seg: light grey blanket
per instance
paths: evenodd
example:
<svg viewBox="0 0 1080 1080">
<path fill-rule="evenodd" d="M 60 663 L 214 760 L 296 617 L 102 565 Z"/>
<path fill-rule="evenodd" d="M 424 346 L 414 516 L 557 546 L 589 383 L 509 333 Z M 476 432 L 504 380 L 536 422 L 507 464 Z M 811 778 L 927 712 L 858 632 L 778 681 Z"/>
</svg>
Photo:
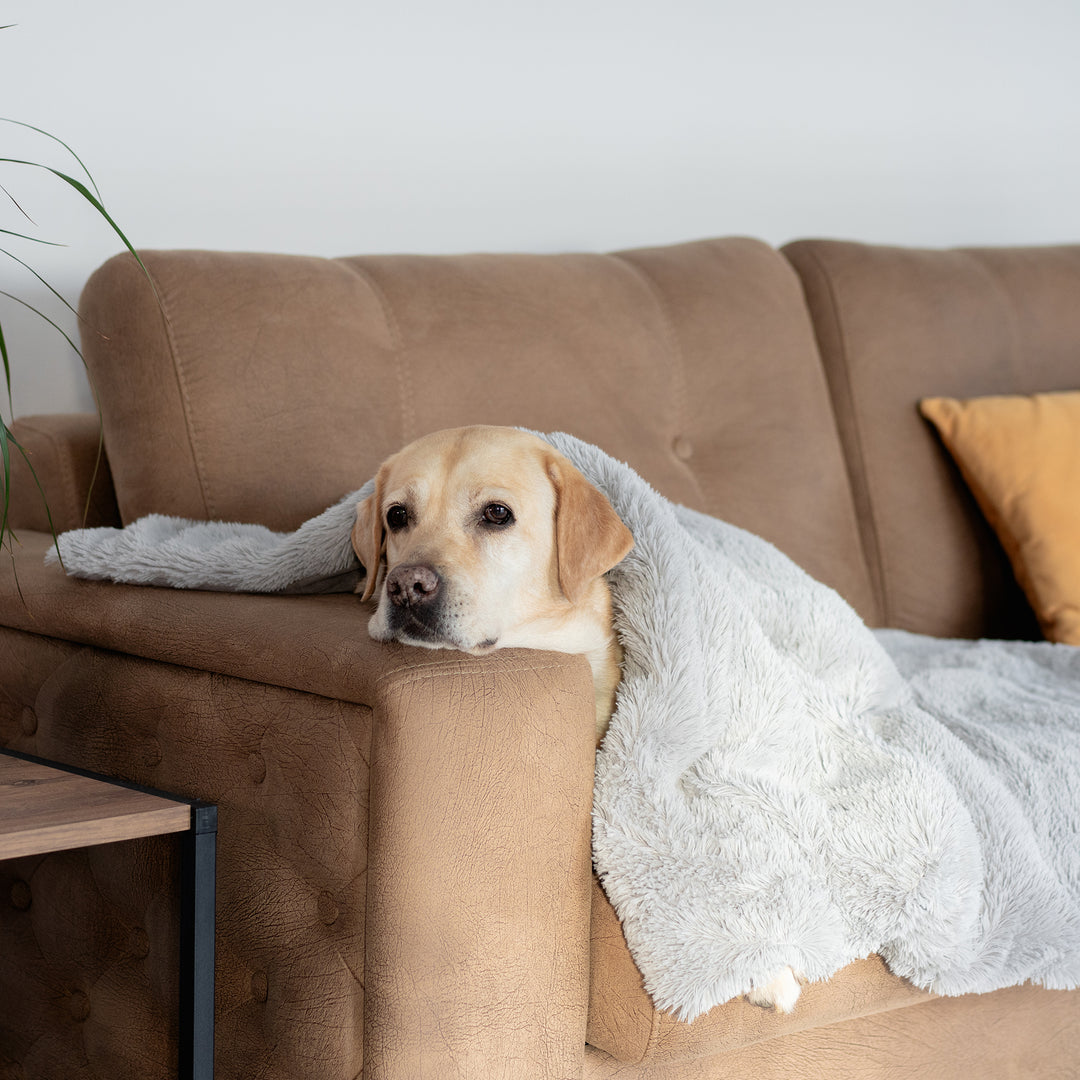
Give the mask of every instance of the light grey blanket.
<svg viewBox="0 0 1080 1080">
<path fill-rule="evenodd" d="M 635 537 L 635 549 L 611 574 L 617 627 L 626 654 L 615 714 L 597 760 L 593 847 L 595 864 L 654 1002 L 686 1019 L 768 981 L 786 964 L 817 980 L 874 951 L 882 955 L 894 972 L 941 994 L 987 991 L 1029 980 L 1057 989 L 1080 986 L 1080 650 L 1050 644 L 941 641 L 893 631 L 871 632 L 836 593 L 814 581 L 770 544 L 728 524 L 667 502 L 626 466 L 569 435 L 544 436 L 606 494 Z M 289 535 L 257 528 L 145 518 L 123 530 L 81 530 L 59 538 L 65 568 L 77 576 L 180 587 L 282 592 L 351 589 L 362 573 L 348 544 L 356 504 L 369 485 Z"/>
</svg>

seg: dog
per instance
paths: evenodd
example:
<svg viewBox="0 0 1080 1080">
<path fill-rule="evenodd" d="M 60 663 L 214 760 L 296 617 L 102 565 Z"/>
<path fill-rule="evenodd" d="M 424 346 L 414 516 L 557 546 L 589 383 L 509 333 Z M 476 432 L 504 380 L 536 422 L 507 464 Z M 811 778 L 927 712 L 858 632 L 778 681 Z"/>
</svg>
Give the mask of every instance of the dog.
<svg viewBox="0 0 1080 1080">
<path fill-rule="evenodd" d="M 473 426 L 440 431 L 420 438 L 386 460 L 377 472 L 373 494 L 358 504 L 351 543 L 366 572 L 360 599 L 377 601 L 367 628 L 373 639 L 482 655 L 499 648 L 521 647 L 586 655 L 593 674 L 597 746 L 603 738 L 613 713 L 623 654 L 613 626 L 611 594 L 604 576 L 632 550 L 634 537 L 607 500 L 567 459 L 539 437 L 512 427 Z M 791 1012 L 802 986 L 789 967 L 768 984 L 747 995 L 753 1003 Z"/>
</svg>

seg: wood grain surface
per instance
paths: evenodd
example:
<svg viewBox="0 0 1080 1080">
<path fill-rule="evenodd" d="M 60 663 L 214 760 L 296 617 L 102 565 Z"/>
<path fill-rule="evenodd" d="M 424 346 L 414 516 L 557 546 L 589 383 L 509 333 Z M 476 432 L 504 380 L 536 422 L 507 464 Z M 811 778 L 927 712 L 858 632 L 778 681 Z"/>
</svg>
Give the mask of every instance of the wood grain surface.
<svg viewBox="0 0 1080 1080">
<path fill-rule="evenodd" d="M 127 839 L 184 831 L 191 825 L 190 805 L 10 756 L 0 753 L 0 860 Z"/>
</svg>

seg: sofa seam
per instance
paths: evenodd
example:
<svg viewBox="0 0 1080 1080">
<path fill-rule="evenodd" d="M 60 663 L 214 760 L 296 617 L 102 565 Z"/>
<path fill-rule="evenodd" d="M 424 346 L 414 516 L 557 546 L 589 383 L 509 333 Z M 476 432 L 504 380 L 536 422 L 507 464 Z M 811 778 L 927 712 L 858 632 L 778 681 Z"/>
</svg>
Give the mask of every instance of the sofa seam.
<svg viewBox="0 0 1080 1080">
<path fill-rule="evenodd" d="M 144 267 L 157 300 L 164 324 L 165 334 L 177 387 L 180 395 L 185 424 L 185 432 L 205 513 L 209 519 L 214 516 L 214 505 L 210 494 L 205 471 L 199 452 L 192 406 L 180 352 L 175 335 L 164 285 L 159 289 L 159 281 L 148 267 Z"/>
<path fill-rule="evenodd" d="M 676 371 L 675 408 L 677 433 L 682 434 L 690 430 L 688 407 L 689 394 L 685 353 L 681 338 L 659 285 L 648 271 L 629 258 L 627 253 L 610 253 L 608 257 L 627 269 L 641 283 L 652 300 L 659 315 L 669 355 L 673 360 Z M 707 505 L 709 500 L 696 471 L 685 462 L 680 462 L 689 476 L 703 504 Z"/>
<path fill-rule="evenodd" d="M 406 390 L 407 377 L 405 371 L 408 361 L 400 325 L 387 294 L 372 273 L 366 267 L 342 259 L 334 260 L 364 282 L 371 291 L 379 305 L 391 342 L 396 362 L 393 366 L 398 392 L 398 410 L 401 429 L 401 444 L 405 445 L 410 439 L 410 434 L 415 428 L 415 419 Z"/>
<path fill-rule="evenodd" d="M 1004 311 L 1008 327 L 1008 361 L 1010 382 L 1027 387 L 1029 392 L 1032 384 L 1026 376 L 1030 373 L 1017 363 L 1021 350 L 1018 343 L 1017 318 L 1017 310 L 1015 300 L 1003 283 L 1000 272 L 986 263 L 979 255 L 979 248 L 956 248 L 952 250 L 963 257 L 965 261 L 985 283 L 1000 302 L 1000 308 Z"/>
<path fill-rule="evenodd" d="M 632 1064 L 646 1064 L 659 1047 L 660 1039 L 660 1031 L 662 1024 L 662 1012 L 656 1006 L 652 1004 L 652 1022 L 648 1039 L 640 1057 Z"/>
<path fill-rule="evenodd" d="M 825 347 L 812 315 L 811 323 L 832 407 L 833 421 L 842 450 L 861 548 L 873 591 L 878 599 L 882 624 L 889 626 L 892 606 L 886 584 L 883 553 L 868 478 L 868 465 L 863 443 L 861 428 L 854 406 L 854 394 L 848 362 L 848 347 L 838 299 L 831 280 L 818 253 L 810 249 L 807 255 L 823 287 L 828 303 L 828 313 L 837 342 L 838 364 L 841 373 L 838 379 L 830 378 L 830 365 L 825 363 Z M 849 455 L 840 426 L 840 405 L 851 419 L 851 451 Z"/>
<path fill-rule="evenodd" d="M 377 687 L 389 679 L 399 678 L 404 675 L 408 681 L 413 682 L 434 678 L 440 675 L 453 674 L 460 669 L 461 661 L 449 660 L 445 661 L 434 661 L 422 664 L 406 664 L 382 673 L 373 681 Z M 520 664 L 500 668 L 501 673 L 512 674 L 557 670 L 563 665 L 550 661 L 531 664 Z"/>
</svg>

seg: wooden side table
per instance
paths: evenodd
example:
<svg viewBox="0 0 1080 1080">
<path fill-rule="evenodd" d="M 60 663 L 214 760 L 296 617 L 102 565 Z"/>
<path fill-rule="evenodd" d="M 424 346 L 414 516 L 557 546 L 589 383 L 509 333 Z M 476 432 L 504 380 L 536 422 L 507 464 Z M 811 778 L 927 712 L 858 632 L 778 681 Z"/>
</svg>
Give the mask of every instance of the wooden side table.
<svg viewBox="0 0 1080 1080">
<path fill-rule="evenodd" d="M 0 859 L 39 854 L 135 838 L 182 833 L 180 959 L 179 1080 L 211 1080 L 213 1073 L 214 1023 L 214 945 L 217 809 L 214 805 L 170 795 L 0 748 Z"/>
</svg>

